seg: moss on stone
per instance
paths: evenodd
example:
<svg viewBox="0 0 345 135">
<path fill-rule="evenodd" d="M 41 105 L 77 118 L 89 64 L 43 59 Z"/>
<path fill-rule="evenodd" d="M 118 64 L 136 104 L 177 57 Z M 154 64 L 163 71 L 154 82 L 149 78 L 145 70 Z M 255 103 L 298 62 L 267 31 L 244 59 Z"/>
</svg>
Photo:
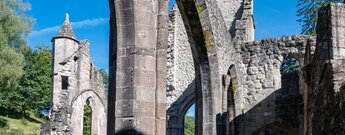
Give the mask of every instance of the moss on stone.
<svg viewBox="0 0 345 135">
<path fill-rule="evenodd" d="M 205 42 L 205 46 L 208 52 L 209 50 L 210 52 L 211 46 L 212 48 L 211 39 L 211 35 L 209 31 L 205 29 L 204 28 L 203 33 Z"/>
<path fill-rule="evenodd" d="M 196 0 L 195 4 L 198 14 L 199 14 L 206 9 L 206 3 L 203 1 L 202 0 L 201 4 L 199 0 Z"/>
</svg>

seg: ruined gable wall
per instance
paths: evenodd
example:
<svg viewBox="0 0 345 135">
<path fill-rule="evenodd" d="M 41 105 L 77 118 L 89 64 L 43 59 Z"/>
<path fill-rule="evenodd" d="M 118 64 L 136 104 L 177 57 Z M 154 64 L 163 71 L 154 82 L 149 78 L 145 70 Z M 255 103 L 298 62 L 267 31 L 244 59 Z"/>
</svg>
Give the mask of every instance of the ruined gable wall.
<svg viewBox="0 0 345 135">
<path fill-rule="evenodd" d="M 227 29 L 230 33 L 232 38 L 234 38 L 236 33 L 236 20 L 240 20 L 242 18 L 243 12 L 243 0 L 216 0 L 219 8 L 222 14 L 223 19 Z"/>
<path fill-rule="evenodd" d="M 254 41 L 254 34 L 255 24 L 253 16 L 253 0 L 243 0 L 243 12 L 241 17 L 239 20 L 235 20 L 235 33 L 233 37 L 233 42 L 240 44 L 248 42 Z"/>
<path fill-rule="evenodd" d="M 289 89 L 287 90 L 282 89 L 282 86 L 280 70 L 281 65 L 284 59 L 289 55 L 295 58 L 301 62 L 303 62 L 305 47 L 308 39 L 315 38 L 307 36 L 300 35 L 296 36 L 292 36 L 279 38 L 271 38 L 247 43 L 237 46 L 237 52 L 241 54 L 242 58 L 241 63 L 238 63 L 239 68 L 238 69 L 240 74 L 236 75 L 239 83 L 235 95 L 236 114 L 237 116 L 236 121 L 238 125 L 237 131 L 243 134 L 250 134 L 252 133 L 261 126 L 277 121 L 282 122 L 297 129 L 300 127 L 299 123 L 293 123 L 293 121 L 285 121 L 289 119 L 295 120 L 300 118 L 294 112 L 298 111 L 293 109 L 302 101 L 298 102 L 297 98 L 301 98 L 299 90 L 294 90 L 290 88 L 295 88 L 299 89 L 299 86 L 284 87 Z M 286 81 L 288 85 L 299 85 L 294 82 L 287 80 Z M 291 91 L 290 96 L 292 97 L 286 97 L 286 91 Z M 291 115 L 291 117 L 287 118 L 282 117 L 282 115 Z M 279 113 L 286 111 L 286 114 Z M 281 100 L 285 98 L 287 100 Z"/>
</svg>

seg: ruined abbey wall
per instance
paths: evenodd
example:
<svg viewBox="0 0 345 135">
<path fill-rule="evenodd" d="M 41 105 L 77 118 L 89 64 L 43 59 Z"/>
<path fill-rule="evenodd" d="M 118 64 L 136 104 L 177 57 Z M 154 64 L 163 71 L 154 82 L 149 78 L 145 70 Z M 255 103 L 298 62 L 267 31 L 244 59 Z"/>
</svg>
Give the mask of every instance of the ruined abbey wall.
<svg viewBox="0 0 345 135">
<path fill-rule="evenodd" d="M 250 42 L 237 46 L 237 52 L 241 54 L 242 60 L 239 64 L 239 73 L 236 79 L 239 79 L 238 85 L 235 93 L 236 116 L 236 124 L 238 132 L 242 134 L 250 134 L 261 128 L 274 123 L 280 123 L 286 127 L 292 127 L 289 129 L 295 129 L 291 131 L 297 133 L 301 128 L 303 117 L 303 97 L 302 99 L 303 90 L 300 90 L 300 79 L 301 69 L 298 73 L 281 74 L 280 70 L 282 62 L 288 57 L 292 57 L 298 60 L 301 66 L 303 63 L 304 54 L 308 39 L 309 41 L 315 37 L 308 37 L 310 36 L 296 35 L 298 36 L 293 36 L 278 38 L 270 38 L 258 41 Z"/>
<path fill-rule="evenodd" d="M 98 72 L 91 59 L 90 52 L 90 43 L 86 40 L 80 41 L 76 40 L 68 19 L 68 15 L 66 15 L 66 19 L 58 35 L 53 38 L 53 58 L 52 97 L 50 116 L 51 122 L 50 121 L 51 130 L 51 134 L 66 134 L 81 135 L 83 132 L 83 127 L 84 107 L 89 101 L 89 104 L 92 109 L 92 123 L 91 134 L 106 134 L 106 129 L 102 128 L 106 126 L 107 122 L 107 108 L 107 99 L 104 88 L 103 80 L 101 74 Z"/>
<path fill-rule="evenodd" d="M 183 134 L 184 115 L 192 104 L 196 103 L 196 134 L 230 134 L 240 135 L 275 134 L 289 135 L 302 134 L 344 134 L 344 115 L 342 114 L 344 106 L 344 67 L 345 15 L 345 6 L 333 4 L 320 10 L 317 32 L 317 36 L 296 35 L 277 38 L 268 38 L 254 42 L 253 0 L 207 0 L 187 1 L 177 0 L 177 5 L 170 13 L 168 18 L 164 19 L 168 4 L 164 1 L 140 1 L 129 0 L 110 2 L 111 11 L 110 50 L 110 68 L 109 103 L 105 97 L 101 76 L 96 70 L 90 58 L 88 41 L 77 41 L 67 18 L 57 36 L 53 38 L 54 49 L 53 88 L 51 119 L 52 134 L 70 134 L 77 135 L 82 133 L 82 119 L 83 106 L 87 100 L 94 111 L 93 116 L 92 134 L 105 134 L 105 126 L 107 121 L 107 134 L 165 134 L 178 135 Z M 281 73 L 282 62 L 290 57 L 297 59 L 299 66 L 295 72 Z M 106 121 L 106 110 L 109 114 Z"/>
<path fill-rule="evenodd" d="M 315 37 L 300 35 L 277 38 L 272 38 L 256 41 L 252 41 L 254 37 L 253 32 L 254 27 L 252 17 L 252 5 L 251 1 L 244 1 L 242 7 L 239 11 L 246 12 L 241 15 L 240 20 L 233 20 L 238 23 L 235 29 L 235 36 L 232 42 L 235 48 L 233 52 L 231 49 L 226 50 L 220 44 L 217 54 L 220 56 L 218 60 L 219 68 L 219 72 L 221 76 L 228 74 L 230 65 L 234 66 L 235 71 L 231 76 L 231 86 L 233 90 L 234 108 L 234 118 L 229 120 L 234 123 L 234 129 L 237 134 L 249 134 L 264 131 L 269 127 L 272 133 L 298 133 L 303 131 L 303 107 L 304 81 L 301 70 L 304 64 L 304 60 L 305 52 L 308 41 L 315 40 Z M 183 26 L 183 21 L 180 15 L 178 8 L 174 6 L 174 10 L 170 14 L 168 57 L 168 76 L 167 95 L 168 101 L 167 105 L 169 118 L 172 122 L 173 128 L 182 129 L 183 117 L 191 103 L 195 99 L 194 68 L 194 63 L 186 30 Z M 281 63 L 288 57 L 292 57 L 298 60 L 300 65 L 298 72 L 287 74 L 280 74 Z M 229 14 L 234 12 L 224 8 L 224 4 L 230 1 L 217 1 L 221 10 L 222 15 L 228 15 L 222 19 L 229 24 Z M 220 96 L 222 99 L 223 112 L 227 112 L 229 105 L 227 94 L 231 91 L 223 89 Z M 207 18 L 202 18 L 203 14 L 201 12 L 201 23 L 207 26 Z M 231 25 L 224 25 L 230 29 Z M 226 81 L 223 78 L 218 80 Z M 233 46 L 230 42 L 228 46 Z M 213 28 L 214 31 L 219 28 Z M 224 89 L 229 86 L 223 86 Z M 273 130 L 277 128 L 281 130 Z M 227 43 L 222 41 L 220 43 Z M 219 36 L 214 37 L 219 38 Z"/>
<path fill-rule="evenodd" d="M 345 72 L 344 68 L 345 64 L 344 62 L 345 58 L 345 19 L 344 13 L 345 13 L 345 4 L 332 4 L 320 9 L 319 18 L 317 28 L 317 42 L 315 52 L 307 52 L 306 58 L 307 62 L 304 70 L 307 84 L 307 95 L 305 115 L 306 115 L 306 125 L 304 134 L 329 134 L 340 135 L 345 133 L 344 122 L 344 92 Z"/>
<path fill-rule="evenodd" d="M 168 16 L 170 16 L 169 25 L 169 42 L 167 58 L 168 77 L 167 78 L 167 107 L 169 107 L 180 98 L 180 100 L 184 100 L 189 97 L 181 97 L 183 92 L 188 92 L 195 93 L 195 85 L 194 81 L 195 75 L 194 63 L 191 49 L 190 44 L 188 41 L 188 37 L 183 22 L 180 12 L 176 5 Z M 194 98 L 192 101 L 194 102 Z"/>
</svg>

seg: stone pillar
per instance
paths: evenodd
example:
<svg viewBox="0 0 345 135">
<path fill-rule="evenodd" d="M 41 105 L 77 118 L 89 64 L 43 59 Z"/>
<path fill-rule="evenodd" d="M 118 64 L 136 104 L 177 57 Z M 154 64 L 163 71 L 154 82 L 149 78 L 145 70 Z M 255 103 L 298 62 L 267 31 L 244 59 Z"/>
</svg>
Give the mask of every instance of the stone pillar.
<svg viewBox="0 0 345 135">
<path fill-rule="evenodd" d="M 168 10 L 169 0 L 159 0 L 158 5 L 158 32 L 157 43 L 156 64 L 156 100 L 156 115 L 156 135 L 162 135 L 166 134 L 166 101 L 167 71 L 167 58 L 168 36 Z"/>
<path fill-rule="evenodd" d="M 160 2 L 156 0 L 115 0 L 110 4 L 112 14 L 111 23 L 112 28 L 116 22 L 116 35 L 113 27 L 111 33 L 111 57 L 111 79 L 110 94 L 111 94 L 109 100 L 115 103 L 111 106 L 116 108 L 110 108 L 114 114 L 109 115 L 115 115 L 114 119 L 115 123 L 109 123 L 110 126 L 115 126 L 115 134 L 147 134 L 149 135 L 165 133 L 165 107 L 162 95 L 164 95 L 165 85 L 161 78 L 165 75 L 164 65 L 166 57 L 162 58 L 166 53 L 164 51 L 164 43 L 160 41 L 157 48 L 157 43 L 158 30 L 164 31 L 160 29 L 157 29 L 158 19 L 158 11 Z M 114 19 L 114 11 L 116 14 Z M 156 80 L 157 76 L 160 80 Z M 108 134 L 112 133 L 110 130 Z M 158 39 L 162 39 L 160 36 Z"/>
</svg>

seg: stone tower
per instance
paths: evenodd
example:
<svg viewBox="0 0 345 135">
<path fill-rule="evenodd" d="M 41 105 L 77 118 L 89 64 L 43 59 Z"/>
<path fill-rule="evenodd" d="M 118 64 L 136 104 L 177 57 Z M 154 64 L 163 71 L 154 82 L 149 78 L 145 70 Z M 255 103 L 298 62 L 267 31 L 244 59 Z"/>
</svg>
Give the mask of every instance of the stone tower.
<svg viewBox="0 0 345 135">
<path fill-rule="evenodd" d="M 91 46 L 87 40 L 78 41 L 72 29 L 68 14 L 66 14 L 65 20 L 58 33 L 59 34 L 52 39 L 53 47 L 53 65 L 52 88 L 52 99 L 50 119 L 51 119 L 51 134 L 66 134 L 81 135 L 83 132 L 83 119 L 84 105 L 88 102 L 92 110 L 92 121 L 91 134 L 105 134 L 106 129 L 100 127 L 106 127 L 106 113 L 107 99 L 104 90 L 103 80 L 100 73 L 96 69 L 91 59 L 89 51 Z"/>
</svg>

